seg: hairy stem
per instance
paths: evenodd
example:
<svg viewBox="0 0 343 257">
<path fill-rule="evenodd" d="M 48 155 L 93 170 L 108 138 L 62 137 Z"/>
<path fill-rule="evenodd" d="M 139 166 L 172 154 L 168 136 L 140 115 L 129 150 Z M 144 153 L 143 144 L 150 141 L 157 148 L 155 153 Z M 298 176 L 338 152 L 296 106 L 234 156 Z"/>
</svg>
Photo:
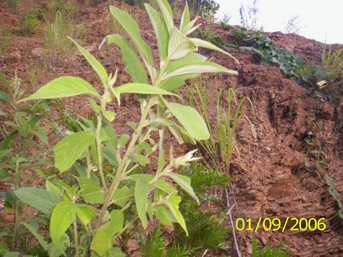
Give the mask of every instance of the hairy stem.
<svg viewBox="0 0 343 257">
<path fill-rule="evenodd" d="M 142 115 L 138 125 L 133 134 L 131 138 L 131 140 L 123 157 L 120 161 L 118 167 L 116 171 L 116 175 L 105 197 L 105 201 L 104 201 L 97 226 L 98 227 L 100 226 L 102 222 L 107 209 L 109 206 L 113 197 L 113 196 L 121 182 L 124 178 L 125 174 L 125 169 L 128 165 L 129 158 L 135 148 L 135 146 L 141 135 L 146 121 L 146 119 L 150 110 L 153 105 L 153 99 L 150 99 L 145 107 L 142 111 Z"/>
<path fill-rule="evenodd" d="M 79 257 L 80 255 L 79 242 L 78 229 L 77 225 L 77 221 L 75 220 L 73 225 L 74 229 L 74 236 L 75 246 L 74 244 L 75 250 L 75 257 Z"/>
<path fill-rule="evenodd" d="M 103 170 L 103 162 L 101 148 L 102 148 L 101 143 L 101 135 L 102 119 L 101 114 L 98 114 L 97 119 L 96 139 L 97 149 L 98 163 L 98 167 L 102 183 L 103 186 L 106 192 L 108 190 Z"/>
</svg>

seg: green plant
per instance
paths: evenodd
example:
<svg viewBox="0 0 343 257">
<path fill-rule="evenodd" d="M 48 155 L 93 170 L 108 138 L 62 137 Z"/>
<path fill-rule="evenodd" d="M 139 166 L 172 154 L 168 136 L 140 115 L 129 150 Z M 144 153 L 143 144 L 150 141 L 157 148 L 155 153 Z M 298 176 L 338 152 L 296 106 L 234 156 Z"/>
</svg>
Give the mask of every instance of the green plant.
<svg viewBox="0 0 343 257">
<path fill-rule="evenodd" d="M 40 21 L 40 19 L 43 19 L 43 13 L 41 9 L 32 9 L 23 15 L 20 21 L 19 29 L 19 33 L 25 35 L 31 35 L 35 33 L 39 25 Z"/>
<path fill-rule="evenodd" d="M 190 20 L 190 14 L 187 4 L 184 10 L 179 29 L 174 24 L 171 8 L 166 0 L 157 0 L 161 14 L 147 4 L 145 6 L 156 34 L 159 50 L 160 63 L 158 69 L 154 63 L 151 49 L 140 35 L 138 24 L 127 12 L 111 6 L 110 12 L 130 38 L 135 48 L 130 46 L 127 39 L 120 35 L 108 35 L 103 42 L 119 46 L 127 72 L 131 75 L 133 82 L 114 87 L 117 80 L 117 72 L 110 74 L 94 56 L 72 39 L 72 41 L 99 77 L 103 89 L 99 93 L 92 85 L 79 77 L 63 76 L 49 82 L 32 95 L 22 101 L 45 99 L 55 99 L 80 95 L 90 96 L 90 104 L 95 114 L 95 123 L 85 121 L 87 125 L 79 124 L 82 130 L 77 132 L 69 131 L 65 137 L 54 146 L 54 166 L 59 173 L 46 179 L 46 189 L 29 187 L 17 189 L 15 193 L 19 199 L 40 211 L 41 215 L 49 219 L 49 242 L 35 230 L 31 230 L 45 251 L 51 256 L 96 256 L 112 256 L 121 252 L 118 237 L 140 222 L 145 229 L 153 217 L 163 223 L 178 223 L 187 235 L 188 230 L 180 208 L 181 197 L 177 188 L 169 181 L 173 181 L 197 201 L 199 201 L 191 186 L 190 179 L 175 172 L 198 158 L 194 156 L 195 150 L 178 157 L 174 155 L 171 147 L 168 161 L 164 158 L 164 136 L 168 130 L 182 143 L 183 137 L 195 140 L 207 140 L 210 135 L 205 123 L 200 115 L 194 108 L 177 103 L 172 100 L 181 98 L 173 92 L 184 84 L 185 80 L 206 72 L 223 72 L 236 75 L 236 72 L 214 63 L 197 53 L 199 47 L 208 48 L 229 55 L 211 43 L 195 38 L 188 37 L 189 32 L 193 30 L 194 22 Z M 134 133 L 117 135 L 112 126 L 116 116 L 114 112 L 108 110 L 107 106 L 116 102 L 120 104 L 121 94 L 134 94 L 139 96 L 141 116 L 137 123 L 128 123 Z M 141 171 L 150 163 L 156 169 L 149 169 L 149 173 Z M 151 163 L 151 156 L 158 152 L 157 163 Z M 130 210 L 134 215 L 129 215 Z"/>
<path fill-rule="evenodd" d="M 253 237 L 252 242 L 252 249 L 253 247 L 252 257 L 288 257 L 289 255 L 285 246 L 281 244 L 278 246 L 274 248 L 269 246 L 267 246 L 263 248 L 260 245 L 258 241 L 255 237 Z"/>
<path fill-rule="evenodd" d="M 1 235 L 1 241 L 4 246 L 10 245 L 13 250 L 25 245 L 25 238 L 23 238 L 23 229 L 19 226 L 22 218 L 22 205 L 14 195 L 12 191 L 20 187 L 24 176 L 23 171 L 26 168 L 39 166 L 40 159 L 45 157 L 44 151 L 28 151 L 29 147 L 39 139 L 46 145 L 48 143 L 46 134 L 40 124 L 43 117 L 47 110 L 47 107 L 44 102 L 37 102 L 33 105 L 29 104 L 19 106 L 17 103 L 18 99 L 21 98 L 24 93 L 21 88 L 21 81 L 16 75 L 5 92 L 0 91 L 0 105 L 2 101 L 6 107 L 5 112 L 0 115 L 1 126 L 0 127 L 0 179 L 8 185 L 8 190 L 4 192 L 0 192 L 0 196 L 5 197 L 5 208 L 6 212 L 13 213 L 14 217 L 13 225 L 3 229 Z"/>
<path fill-rule="evenodd" d="M 340 49 L 332 50 L 330 46 L 329 49 L 324 49 L 322 52 L 322 67 L 327 70 L 328 75 L 328 79 L 332 81 L 343 77 L 342 71 L 343 69 L 343 49 Z"/>
<path fill-rule="evenodd" d="M 3 28 L 0 28 L 0 35 L 1 39 L 0 44 L 0 55 L 5 55 L 10 47 L 13 39 L 13 36 L 11 31 Z"/>
<path fill-rule="evenodd" d="M 55 66 L 64 61 L 68 60 L 73 55 L 74 51 L 72 42 L 66 36 L 78 37 L 80 33 L 80 30 L 75 28 L 69 20 L 64 17 L 60 11 L 57 11 L 54 21 L 52 23 L 48 23 L 44 37 L 44 43 L 47 50 L 47 54 L 46 58 L 49 66 L 51 67 Z"/>
<path fill-rule="evenodd" d="M 217 96 L 216 107 L 216 119 L 214 123 L 210 118 L 209 107 L 210 95 L 207 87 L 203 86 L 206 82 L 206 80 L 201 80 L 194 86 L 189 88 L 190 101 L 194 106 L 198 106 L 199 111 L 203 116 L 212 136 L 210 139 L 199 142 L 199 145 L 203 153 L 203 155 L 208 167 L 216 167 L 214 168 L 225 172 L 229 169 L 232 157 L 235 150 L 236 140 L 236 132 L 241 116 L 241 112 L 244 101 L 244 98 L 238 100 L 234 89 L 230 88 L 227 92 L 227 97 L 224 96 L 224 92 L 222 89 Z M 234 106 L 238 106 L 235 109 Z"/>
<path fill-rule="evenodd" d="M 201 16 L 206 19 L 210 21 L 214 21 L 214 18 L 216 13 L 219 9 L 220 6 L 219 5 L 216 1 L 212 0 L 189 0 L 189 3 L 191 7 L 192 13 L 193 15 L 197 15 Z"/>
<path fill-rule="evenodd" d="M 57 14 L 58 13 L 59 13 L 66 19 L 70 20 L 74 20 L 76 15 L 78 12 L 80 8 L 78 4 L 77 0 L 55 0 L 51 1 L 48 1 L 47 6 L 47 14 L 45 18 L 49 20 L 54 20 Z"/>
<path fill-rule="evenodd" d="M 189 236 L 185 236 L 181 229 L 176 228 L 171 242 L 167 243 L 163 231 L 158 226 L 151 235 L 146 239 L 142 245 L 142 251 L 144 257 L 152 256 L 157 257 L 178 257 L 183 256 L 188 257 L 201 256 L 206 251 L 212 256 L 218 256 L 218 254 L 227 254 L 228 247 L 225 241 L 229 231 L 225 227 L 225 221 L 226 213 L 221 209 L 214 209 L 213 204 L 219 205 L 223 203 L 223 194 L 214 195 L 210 193 L 214 188 L 217 191 L 223 191 L 228 183 L 229 178 L 215 170 L 211 170 L 198 163 L 196 163 L 181 172 L 182 175 L 190 177 L 194 191 L 198 196 L 202 205 L 211 205 L 213 208 L 204 209 L 199 209 L 192 199 L 186 195 L 182 195 L 183 201 L 181 205 L 181 209 L 189 228 Z"/>
</svg>

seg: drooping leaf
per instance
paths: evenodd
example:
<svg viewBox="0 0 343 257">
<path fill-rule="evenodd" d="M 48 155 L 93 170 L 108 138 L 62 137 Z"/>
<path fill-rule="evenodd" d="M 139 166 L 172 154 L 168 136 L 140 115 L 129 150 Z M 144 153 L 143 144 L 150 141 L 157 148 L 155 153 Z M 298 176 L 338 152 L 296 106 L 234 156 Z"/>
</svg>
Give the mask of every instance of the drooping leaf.
<svg viewBox="0 0 343 257">
<path fill-rule="evenodd" d="M 175 96 L 176 95 L 172 93 L 160 88 L 152 86 L 148 84 L 138 83 L 130 83 L 114 88 L 114 90 L 119 94 L 129 93 L 142 94 L 162 95 L 173 95 Z"/>
<path fill-rule="evenodd" d="M 63 76 L 49 82 L 40 88 L 37 92 L 30 96 L 20 101 L 34 100 L 45 99 L 55 99 L 59 98 L 75 96 L 83 94 L 87 94 L 92 96 L 99 97 L 97 91 L 86 81 L 80 78 L 71 76 Z"/>
<path fill-rule="evenodd" d="M 197 111 L 197 110 L 189 106 L 182 105 L 177 103 L 166 102 L 166 104 L 171 113 L 172 113 L 185 129 L 188 132 L 189 136 L 197 140 L 207 140 L 210 136 L 207 126 L 205 122 L 201 116 Z"/>
<path fill-rule="evenodd" d="M 145 4 L 145 7 L 148 14 L 157 38 L 157 40 L 159 51 L 159 55 L 161 59 L 161 63 L 162 62 L 167 58 L 168 54 L 168 44 L 169 36 L 168 29 L 165 22 L 164 21 L 162 16 L 153 8 L 149 4 Z"/>
<path fill-rule="evenodd" d="M 229 53 L 218 47 L 212 43 L 198 38 L 190 38 L 190 39 L 197 47 L 210 49 L 211 50 L 217 51 L 226 55 L 230 57 L 236 61 L 238 63 L 240 62 L 233 56 Z"/>
<path fill-rule="evenodd" d="M 70 168 L 77 160 L 81 158 L 90 146 L 95 140 L 95 136 L 93 132 L 85 131 L 81 131 L 83 132 L 78 132 L 67 136 L 55 145 L 54 149 L 55 161 L 55 166 L 60 172 L 64 172 Z"/>
<path fill-rule="evenodd" d="M 181 197 L 177 195 L 173 195 L 168 199 L 167 206 L 169 208 L 177 222 L 183 229 L 186 233 L 187 237 L 188 236 L 188 232 L 184 218 L 182 214 L 179 209 L 179 206 L 181 201 Z"/>
<path fill-rule="evenodd" d="M 64 235 L 68 229 L 76 219 L 77 208 L 76 208 L 75 204 L 69 201 L 64 201 L 56 205 L 52 212 L 49 229 L 51 238 L 53 243 L 58 244 L 60 244 L 64 237 Z"/>
<path fill-rule="evenodd" d="M 184 190 L 193 198 L 196 200 L 199 205 L 200 203 L 200 202 L 193 189 L 191 185 L 191 180 L 189 177 L 181 175 L 174 173 L 168 173 L 167 175 L 171 178 Z"/>
<path fill-rule="evenodd" d="M 173 221 L 171 218 L 170 212 L 168 210 L 165 206 L 159 206 L 154 209 L 154 213 L 158 220 L 164 225 L 172 225 Z"/>
<path fill-rule="evenodd" d="M 130 189 L 126 186 L 120 187 L 122 188 L 117 189 L 113 196 L 112 201 L 115 204 L 121 207 L 124 207 L 127 202 L 134 196 L 133 190 Z"/>
<path fill-rule="evenodd" d="M 106 70 L 100 62 L 87 50 L 78 44 L 76 41 L 69 37 L 69 38 L 76 46 L 80 52 L 84 57 L 99 77 L 101 81 L 104 86 L 108 84 L 108 78 L 109 80 L 108 74 Z"/>
<path fill-rule="evenodd" d="M 90 206 L 83 204 L 79 204 L 81 205 L 77 205 L 77 215 L 81 222 L 86 226 L 96 217 L 96 209 Z"/>
<path fill-rule="evenodd" d="M 143 39 L 140 34 L 139 27 L 136 21 L 125 11 L 120 9 L 113 6 L 110 6 L 110 11 L 112 15 L 115 19 L 129 35 L 141 56 L 146 63 L 152 67 L 153 67 L 153 59 L 151 49 Z"/>
<path fill-rule="evenodd" d="M 174 91 L 176 90 L 185 84 L 186 80 L 195 78 L 199 75 L 195 74 L 186 74 L 188 75 L 183 75 L 169 78 L 162 81 L 158 84 L 158 87 L 168 91 Z"/>
<path fill-rule="evenodd" d="M 184 67 L 192 65 L 202 65 L 206 63 L 208 58 L 199 54 L 193 52 L 188 54 L 182 58 L 169 62 L 165 70 L 165 73 L 169 73 Z"/>
<path fill-rule="evenodd" d="M 121 51 L 121 55 L 126 68 L 127 73 L 131 76 L 134 82 L 147 83 L 148 83 L 148 77 L 145 69 L 139 58 L 132 48 L 129 45 L 128 41 L 123 37 L 119 35 L 110 35 L 106 37 L 106 40 L 108 44 L 115 44 L 119 47 Z"/>
<path fill-rule="evenodd" d="M 47 191 L 43 189 L 31 187 L 22 187 L 13 192 L 21 201 L 29 205 L 47 215 L 49 215 L 54 206 L 62 200 L 60 196 L 59 195 L 52 192 Z"/>
<path fill-rule="evenodd" d="M 28 231 L 35 237 L 41 246 L 45 251 L 48 251 L 48 247 L 49 247 L 48 243 L 47 243 L 42 235 L 40 235 L 35 227 L 28 223 L 23 223 L 23 224 Z"/>
<path fill-rule="evenodd" d="M 102 256 L 106 255 L 110 250 L 111 250 L 112 246 L 113 237 L 115 234 L 120 232 L 124 224 L 124 216 L 122 212 L 123 211 L 115 210 L 111 212 L 111 221 L 101 226 L 95 233 L 95 235 L 91 244 L 91 249 L 99 255 Z"/>
<path fill-rule="evenodd" d="M 99 204 L 103 203 L 104 197 L 104 193 L 102 189 L 98 180 L 94 177 L 88 178 L 84 176 L 81 176 L 80 179 L 79 183 L 81 190 L 80 194 L 84 201 L 91 204 Z"/>
<path fill-rule="evenodd" d="M 135 181 L 136 181 L 134 193 L 135 200 L 137 212 L 140 219 L 144 228 L 146 228 L 148 222 L 146 214 L 147 210 L 148 198 L 149 193 L 151 189 L 151 185 L 149 184 L 150 180 L 151 182 L 152 176 L 146 175 L 142 175 L 138 176 L 137 174 Z"/>
<path fill-rule="evenodd" d="M 165 75 L 163 79 L 167 79 L 172 77 L 184 75 L 189 74 L 213 73 L 227 73 L 233 75 L 237 75 L 237 72 L 233 70 L 228 69 L 220 65 L 210 62 L 205 62 L 205 63 L 193 65 L 185 66 L 176 70 Z"/>
</svg>

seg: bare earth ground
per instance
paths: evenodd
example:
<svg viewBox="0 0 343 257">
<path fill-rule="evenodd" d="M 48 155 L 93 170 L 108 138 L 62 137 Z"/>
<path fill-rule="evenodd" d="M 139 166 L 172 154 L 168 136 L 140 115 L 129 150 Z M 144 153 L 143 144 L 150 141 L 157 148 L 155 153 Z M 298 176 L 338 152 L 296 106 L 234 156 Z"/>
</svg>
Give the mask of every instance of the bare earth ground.
<svg viewBox="0 0 343 257">
<path fill-rule="evenodd" d="M 218 54 L 205 52 L 218 62 L 228 67 L 237 69 L 240 75 L 236 78 L 220 75 L 210 78 L 207 85 L 212 92 L 216 92 L 222 87 L 234 87 L 240 96 L 249 96 L 253 106 L 246 105 L 238 136 L 239 154 L 236 154 L 232 167 L 228 174 L 232 177 L 231 196 L 237 204 L 233 212 L 234 217 L 250 217 L 257 220 L 259 216 L 287 217 L 325 217 L 330 222 L 330 231 L 325 233 L 299 233 L 259 232 L 256 236 L 264 244 L 277 244 L 281 241 L 285 242 L 293 256 L 310 257 L 343 256 L 343 235 L 342 222 L 337 216 L 337 211 L 325 185 L 318 176 L 305 169 L 305 163 L 313 163 L 306 154 L 306 145 L 303 139 L 311 132 L 322 144 L 322 150 L 328 165 L 328 175 L 334 178 L 338 190 L 343 196 L 343 112 L 342 97 L 339 105 L 334 105 L 315 96 L 311 90 L 305 88 L 286 78 L 277 67 L 257 64 L 250 53 L 243 53 L 233 50 L 234 56 L 239 59 L 241 65 L 236 65 L 229 59 Z M 124 68 L 120 61 L 119 53 L 110 47 L 100 51 L 96 48 L 109 31 L 109 21 L 108 4 L 100 4 L 95 7 L 82 9 L 80 18 L 87 32 L 81 42 L 111 70 L 119 68 L 121 82 L 128 81 L 129 77 L 123 72 Z M 12 77 L 16 69 L 19 76 L 27 83 L 28 71 L 32 65 L 40 65 L 43 61 L 44 48 L 42 36 L 38 33 L 29 37 L 16 36 L 9 50 L 4 56 L 0 56 L 0 70 Z M 271 33 L 270 36 L 276 44 L 304 57 L 310 63 L 319 63 L 323 44 L 292 34 Z M 53 70 L 45 69 L 36 86 L 27 89 L 30 93 L 52 78 L 62 74 L 78 75 L 96 83 L 96 78 L 81 57 L 79 55 L 71 61 L 67 61 Z M 138 19 L 145 39 L 152 44 L 154 51 L 157 50 L 153 36 L 153 32 L 147 17 L 142 9 L 112 1 L 114 5 L 127 9 Z M 120 132 L 126 129 L 126 120 L 134 120 L 137 108 L 136 99 L 126 98 L 119 112 L 116 128 Z M 0 26 L 15 27 L 19 18 L 6 9 L 4 4 L 0 2 Z M 84 100 L 77 98 L 64 100 L 68 110 L 76 111 L 83 116 L 91 112 L 85 106 Z M 250 256 L 251 248 L 251 233 L 238 233 L 239 242 L 243 256 Z M 229 32 L 213 27 L 226 40 L 231 40 Z M 214 105 L 209 107 L 215 109 Z"/>
</svg>

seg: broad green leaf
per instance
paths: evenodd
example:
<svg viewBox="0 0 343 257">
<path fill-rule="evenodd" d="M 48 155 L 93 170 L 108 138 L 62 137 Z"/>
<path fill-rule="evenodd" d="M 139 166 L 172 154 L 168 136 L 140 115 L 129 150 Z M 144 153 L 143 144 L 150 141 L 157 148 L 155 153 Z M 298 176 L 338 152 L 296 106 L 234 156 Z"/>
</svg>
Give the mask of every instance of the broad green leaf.
<svg viewBox="0 0 343 257">
<path fill-rule="evenodd" d="M 180 27 L 180 31 L 184 32 L 184 28 L 190 23 L 190 13 L 188 3 L 188 1 L 186 1 L 185 7 L 181 18 Z"/>
<path fill-rule="evenodd" d="M 113 247 L 109 252 L 109 256 L 114 257 L 126 257 L 126 253 L 125 255 L 119 247 Z"/>
<path fill-rule="evenodd" d="M 156 0 L 159 7 L 161 11 L 166 25 L 168 29 L 168 31 L 171 31 L 174 27 L 173 14 L 172 9 L 168 1 L 169 0 Z"/>
<path fill-rule="evenodd" d="M 176 96 L 176 95 L 163 89 L 149 85 L 150 84 L 134 83 L 130 83 L 114 88 L 114 90 L 119 94 L 129 93 L 142 94 L 161 95 L 172 95 Z"/>
<path fill-rule="evenodd" d="M 139 58 L 135 52 L 129 45 L 128 41 L 123 37 L 119 35 L 110 35 L 106 37 L 106 40 L 108 44 L 115 44 L 119 47 L 121 51 L 121 55 L 126 68 L 127 73 L 131 76 L 134 82 L 147 83 L 148 83 L 148 76 L 147 76 L 145 68 L 141 62 Z"/>
<path fill-rule="evenodd" d="M 107 137 L 106 142 L 114 149 L 118 148 L 117 147 L 118 140 L 117 135 L 115 131 L 111 125 L 110 123 L 107 123 L 103 130 L 104 130 L 104 132 Z"/>
<path fill-rule="evenodd" d="M 69 37 L 69 38 L 76 46 L 80 52 L 84 57 L 99 77 L 103 85 L 106 86 L 108 85 L 108 81 L 109 77 L 107 72 L 103 65 L 87 50 L 78 44 L 76 41 Z"/>
<path fill-rule="evenodd" d="M 195 65 L 201 65 L 206 63 L 207 61 L 207 57 L 201 55 L 196 53 L 190 53 L 188 54 L 182 58 L 169 62 L 165 70 L 165 73 L 169 73 L 184 67 L 186 66 Z"/>
<path fill-rule="evenodd" d="M 230 57 L 236 61 L 238 63 L 240 62 L 233 56 L 229 53 L 218 47 L 212 43 L 198 38 L 190 38 L 191 42 L 193 42 L 197 47 L 210 49 L 211 50 L 217 51 L 226 55 Z"/>
<path fill-rule="evenodd" d="M 164 225 L 172 225 L 173 221 L 172 222 L 171 216 L 167 208 L 163 206 L 158 206 L 154 209 L 154 213 L 158 220 Z"/>
<path fill-rule="evenodd" d="M 200 204 L 200 202 L 193 189 L 191 185 L 191 180 L 189 177 L 181 175 L 174 173 L 168 173 L 167 176 L 171 178 L 184 190 L 193 198 L 197 201 L 198 204 Z"/>
<path fill-rule="evenodd" d="M 145 4 L 145 7 L 148 14 L 157 38 L 157 40 L 159 51 L 159 55 L 161 59 L 161 63 L 162 62 L 167 58 L 168 54 L 168 44 L 169 36 L 168 29 L 164 21 L 162 16 L 153 8 L 149 4 Z"/>
<path fill-rule="evenodd" d="M 100 186 L 99 181 L 95 178 L 94 177 L 88 178 L 84 176 L 81 176 L 80 179 L 79 184 L 81 189 L 80 193 L 85 202 L 92 204 L 99 204 L 103 203 L 104 197 L 104 193 L 101 187 Z"/>
<path fill-rule="evenodd" d="M 136 177 L 136 181 L 134 193 L 137 212 L 140 219 L 144 228 L 146 228 L 148 223 L 147 216 L 146 216 L 148 200 L 148 196 L 151 189 L 151 187 L 149 183 L 153 177 L 141 175 Z"/>
<path fill-rule="evenodd" d="M 195 78 L 200 75 L 194 74 L 186 74 L 188 75 L 183 75 L 169 78 L 162 81 L 158 84 L 158 87 L 168 91 L 174 91 L 181 87 L 185 84 L 186 80 Z"/>
<path fill-rule="evenodd" d="M 43 86 L 35 93 L 27 98 L 20 101 L 47 99 L 55 99 L 59 98 L 75 96 L 83 94 L 87 94 L 92 96 L 99 97 L 97 91 L 86 81 L 78 77 L 68 76 L 63 76 L 49 82 Z"/>
<path fill-rule="evenodd" d="M 96 217 L 96 209 L 90 206 L 83 204 L 79 204 L 81 205 L 77 205 L 77 215 L 81 222 L 86 226 Z"/>
<path fill-rule="evenodd" d="M 106 146 L 102 148 L 102 152 L 104 159 L 106 159 L 113 167 L 117 167 L 118 163 L 118 161 L 116 155 L 116 149 L 111 147 L 112 146 Z"/>
<path fill-rule="evenodd" d="M 205 140 L 209 139 L 210 135 L 207 126 L 205 122 L 201 116 L 197 111 L 197 110 L 189 106 L 182 105 L 177 103 L 166 102 L 167 107 L 170 111 L 176 118 L 186 130 L 188 132 L 189 136 L 197 140 Z"/>
<path fill-rule="evenodd" d="M 134 194 L 133 195 L 133 190 L 130 189 L 126 186 L 124 186 L 118 189 L 117 189 L 113 196 L 112 201 L 115 204 L 121 207 L 124 207 L 125 205 L 130 199 Z"/>
<path fill-rule="evenodd" d="M 10 100 L 10 97 L 5 93 L 2 91 L 0 91 L 0 101 L 7 102 L 11 101 Z"/>
<path fill-rule="evenodd" d="M 178 30 L 174 27 L 171 32 L 170 37 L 168 48 L 168 56 L 169 60 L 175 60 L 183 57 L 195 50 L 195 45 L 184 35 Z"/>
<path fill-rule="evenodd" d="M 60 172 L 64 172 L 70 168 L 71 168 L 74 163 L 83 156 L 95 139 L 94 132 L 84 131 L 82 132 L 78 132 L 67 136 L 55 145 L 54 149 L 55 161 L 55 166 Z"/>
<path fill-rule="evenodd" d="M 49 229 L 51 238 L 53 243 L 58 244 L 60 244 L 63 239 L 65 233 L 75 220 L 76 218 L 77 209 L 75 205 L 71 202 L 67 201 L 64 201 L 56 205 L 52 212 L 52 214 L 50 220 L 50 225 Z"/>
<path fill-rule="evenodd" d="M 101 226 L 95 233 L 95 235 L 91 244 L 91 249 L 99 255 L 102 256 L 106 255 L 111 249 L 112 247 L 112 243 L 113 237 L 115 234 L 120 232 L 123 227 L 124 223 L 124 216 L 122 212 L 118 210 L 114 210 L 111 214 L 111 221 Z"/>
<path fill-rule="evenodd" d="M 153 58 L 152 53 L 150 48 L 140 35 L 139 27 L 137 23 L 134 18 L 125 11 L 120 9 L 113 6 L 110 6 L 110 11 L 112 15 L 122 27 L 128 34 L 136 47 L 142 58 L 146 63 L 152 67 L 153 67 Z"/>
<path fill-rule="evenodd" d="M 60 196 L 59 195 L 52 192 L 47 191 L 43 189 L 31 187 L 24 187 L 16 190 L 14 193 L 21 201 L 29 205 L 45 214 L 49 215 L 54 206 L 62 200 Z"/>
<path fill-rule="evenodd" d="M 181 197 L 177 195 L 172 195 L 168 200 L 167 205 L 176 220 L 184 230 L 185 231 L 187 236 L 189 235 L 188 232 L 184 218 L 182 214 L 179 209 L 179 205 L 181 201 Z"/>
<path fill-rule="evenodd" d="M 42 235 L 40 235 L 35 227 L 28 223 L 23 223 L 23 224 L 28 231 L 35 237 L 41 246 L 45 251 L 47 251 L 49 246 L 48 243 L 47 243 Z"/>
<path fill-rule="evenodd" d="M 169 183 L 161 179 L 159 179 L 155 184 L 156 187 L 162 191 L 168 194 L 173 194 L 177 193 L 177 190 Z"/>
<path fill-rule="evenodd" d="M 184 75 L 189 74 L 213 73 L 227 73 L 233 75 L 237 75 L 237 72 L 233 70 L 228 69 L 220 65 L 210 62 L 206 62 L 202 64 L 191 65 L 183 67 L 167 74 L 163 76 L 163 79 L 167 79 L 172 77 Z"/>
</svg>

